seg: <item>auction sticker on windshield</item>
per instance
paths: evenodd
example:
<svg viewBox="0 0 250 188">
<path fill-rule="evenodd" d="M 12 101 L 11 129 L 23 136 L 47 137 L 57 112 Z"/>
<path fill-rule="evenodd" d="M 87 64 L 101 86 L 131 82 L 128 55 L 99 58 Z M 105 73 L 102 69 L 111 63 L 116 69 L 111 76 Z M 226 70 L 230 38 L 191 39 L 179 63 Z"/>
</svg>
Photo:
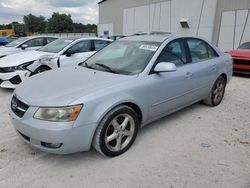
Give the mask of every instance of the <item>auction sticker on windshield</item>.
<svg viewBox="0 0 250 188">
<path fill-rule="evenodd" d="M 159 48 L 157 46 L 151 45 L 142 45 L 141 44 L 140 49 L 152 51 L 155 51 Z"/>
</svg>

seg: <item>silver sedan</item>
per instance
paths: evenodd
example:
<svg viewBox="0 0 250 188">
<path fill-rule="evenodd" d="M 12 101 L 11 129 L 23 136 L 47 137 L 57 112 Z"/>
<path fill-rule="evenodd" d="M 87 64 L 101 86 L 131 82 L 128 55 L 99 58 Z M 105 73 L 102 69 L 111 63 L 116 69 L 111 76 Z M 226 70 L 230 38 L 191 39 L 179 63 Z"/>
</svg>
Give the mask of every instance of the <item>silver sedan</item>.
<svg viewBox="0 0 250 188">
<path fill-rule="evenodd" d="M 223 98 L 226 86 L 232 75 L 232 59 L 229 55 L 222 52 L 215 46 L 206 40 L 194 37 L 179 37 L 171 35 L 145 35 L 127 37 L 113 43 L 103 49 L 75 68 L 63 68 L 59 70 L 49 71 L 32 77 L 20 85 L 14 92 L 10 107 L 10 116 L 15 128 L 24 141 L 33 146 L 47 152 L 65 154 L 89 150 L 92 146 L 99 152 L 107 156 L 113 157 L 121 154 L 128 150 L 134 142 L 139 128 L 155 120 L 200 101 L 210 106 L 216 106 L 220 104 Z"/>
</svg>

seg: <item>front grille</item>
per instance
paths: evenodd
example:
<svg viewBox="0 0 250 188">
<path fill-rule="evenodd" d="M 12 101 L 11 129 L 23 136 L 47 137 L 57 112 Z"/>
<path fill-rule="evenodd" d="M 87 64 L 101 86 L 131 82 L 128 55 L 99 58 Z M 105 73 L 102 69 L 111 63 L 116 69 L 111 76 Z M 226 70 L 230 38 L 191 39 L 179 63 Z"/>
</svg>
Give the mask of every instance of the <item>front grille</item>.
<svg viewBox="0 0 250 188">
<path fill-rule="evenodd" d="M 243 65 L 249 65 L 250 67 L 250 61 L 248 60 L 244 60 L 234 59 L 234 64 Z"/>
<path fill-rule="evenodd" d="M 29 106 L 18 99 L 16 98 L 18 97 L 14 96 L 13 97 L 11 101 L 11 108 L 14 113 L 19 117 L 22 118 L 26 112 L 28 110 Z"/>
<path fill-rule="evenodd" d="M 15 76 L 14 77 L 10 79 L 10 82 L 15 85 L 17 85 L 21 83 L 21 79 L 19 75 Z"/>
</svg>

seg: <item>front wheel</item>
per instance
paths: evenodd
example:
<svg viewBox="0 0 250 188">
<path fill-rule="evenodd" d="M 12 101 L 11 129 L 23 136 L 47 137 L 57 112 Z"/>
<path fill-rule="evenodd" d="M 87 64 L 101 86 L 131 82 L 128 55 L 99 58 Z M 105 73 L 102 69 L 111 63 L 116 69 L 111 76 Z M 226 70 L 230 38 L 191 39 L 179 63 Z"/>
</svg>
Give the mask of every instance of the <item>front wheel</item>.
<svg viewBox="0 0 250 188">
<path fill-rule="evenodd" d="M 51 70 L 51 68 L 46 66 L 41 66 L 37 68 L 32 74 L 32 76 L 46 71 Z"/>
<path fill-rule="evenodd" d="M 209 98 L 206 98 L 203 102 L 208 105 L 211 106 L 216 106 L 220 104 L 224 96 L 226 86 L 226 82 L 224 78 L 225 77 L 220 76 L 215 82 L 211 91 L 208 97 Z"/>
<path fill-rule="evenodd" d="M 136 137 L 138 130 L 139 125 L 139 121 L 136 112 L 132 108 L 122 105 L 117 107 L 112 110 L 104 117 L 96 131 L 94 138 L 93 143 L 94 148 L 100 153 L 110 157 L 114 157 L 119 155 L 127 151 L 133 143 Z"/>
</svg>

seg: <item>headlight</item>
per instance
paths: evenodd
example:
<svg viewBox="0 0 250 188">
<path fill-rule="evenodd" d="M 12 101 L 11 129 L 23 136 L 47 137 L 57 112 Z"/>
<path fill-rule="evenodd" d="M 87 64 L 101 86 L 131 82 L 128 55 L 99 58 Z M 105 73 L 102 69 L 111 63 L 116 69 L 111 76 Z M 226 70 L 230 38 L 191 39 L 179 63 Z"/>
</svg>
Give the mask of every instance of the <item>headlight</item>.
<svg viewBox="0 0 250 188">
<path fill-rule="evenodd" d="M 13 72 L 18 70 L 22 70 L 22 68 L 17 66 L 12 66 L 14 67 L 6 67 L 2 68 L 3 71 L 7 73 L 9 72 Z"/>
<path fill-rule="evenodd" d="M 10 72 L 14 72 L 20 70 L 27 70 L 25 69 L 35 61 L 30 61 L 32 62 L 28 62 L 18 66 L 9 67 L 5 67 L 1 68 L 4 72 L 9 73 Z"/>
<path fill-rule="evenodd" d="M 65 107 L 59 107 L 47 108 L 43 108 L 43 107 L 38 109 L 34 116 L 35 119 L 38 119 L 48 121 L 61 122 L 65 122 L 72 121 L 76 120 L 82 108 L 82 105 L 75 105 L 77 106 Z"/>
</svg>

